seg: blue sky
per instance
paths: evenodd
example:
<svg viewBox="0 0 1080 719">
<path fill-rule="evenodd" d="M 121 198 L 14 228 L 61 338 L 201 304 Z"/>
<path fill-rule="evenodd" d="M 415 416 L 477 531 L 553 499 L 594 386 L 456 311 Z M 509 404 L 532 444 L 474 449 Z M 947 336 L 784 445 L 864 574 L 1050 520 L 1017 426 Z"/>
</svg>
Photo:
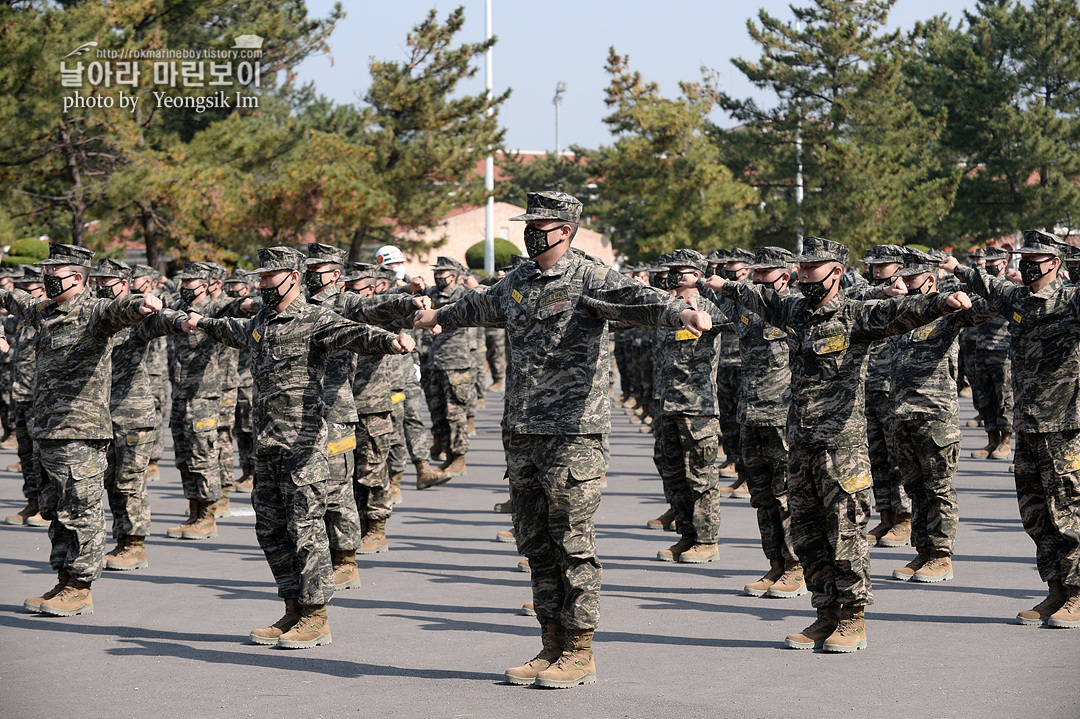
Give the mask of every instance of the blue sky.
<svg viewBox="0 0 1080 719">
<path fill-rule="evenodd" d="M 787 2 L 775 0 L 668 0 L 664 3 L 642 0 L 547 0 L 542 3 L 493 0 L 493 33 L 499 38 L 494 51 L 494 87 L 497 92 L 509 86 L 514 91 L 500 113 L 502 123 L 507 129 L 507 148 L 530 150 L 554 150 L 555 142 L 553 98 L 558 81 L 567 83 L 561 111 L 561 139 L 564 148 L 574 143 L 590 147 L 611 143 L 602 119 L 606 113 L 602 94 L 608 80 L 603 68 L 610 45 L 630 57 L 631 66 L 648 80 L 658 82 L 664 95 L 676 96 L 679 80 L 698 80 L 702 65 L 719 71 L 721 88 L 737 97 L 754 96 L 767 103 L 731 64 L 731 57 L 757 58 L 760 53 L 748 34 L 745 23 L 762 8 L 781 19 L 793 19 Z M 367 87 L 369 59 L 404 60 L 406 34 L 434 7 L 442 18 L 458 6 L 464 6 L 466 19 L 461 41 L 478 42 L 484 38 L 484 1 L 478 0 L 349 0 L 343 3 L 348 15 L 331 37 L 333 65 L 329 56 L 310 57 L 299 68 L 299 80 L 313 82 L 319 92 L 339 103 L 357 102 Z M 917 21 L 945 12 L 956 22 L 964 10 L 975 7 L 974 0 L 898 0 L 890 17 L 890 27 L 910 28 Z M 306 0 L 311 16 L 326 16 L 333 4 L 332 0 Z M 484 76 L 482 64 L 476 77 L 461 87 L 467 93 L 483 92 Z"/>
</svg>

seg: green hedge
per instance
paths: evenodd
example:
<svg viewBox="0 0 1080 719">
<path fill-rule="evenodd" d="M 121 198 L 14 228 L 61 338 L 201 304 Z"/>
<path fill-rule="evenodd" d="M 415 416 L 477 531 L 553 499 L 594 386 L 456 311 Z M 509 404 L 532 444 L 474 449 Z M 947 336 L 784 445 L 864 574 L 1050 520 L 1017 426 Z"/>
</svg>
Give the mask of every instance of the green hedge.
<svg viewBox="0 0 1080 719">
<path fill-rule="evenodd" d="M 496 268 L 509 265 L 513 254 L 523 254 L 522 250 L 507 240 L 500 238 L 494 238 L 494 255 Z M 480 270 L 484 268 L 484 244 L 482 240 L 470 247 L 466 253 L 466 262 L 469 269 Z"/>
</svg>

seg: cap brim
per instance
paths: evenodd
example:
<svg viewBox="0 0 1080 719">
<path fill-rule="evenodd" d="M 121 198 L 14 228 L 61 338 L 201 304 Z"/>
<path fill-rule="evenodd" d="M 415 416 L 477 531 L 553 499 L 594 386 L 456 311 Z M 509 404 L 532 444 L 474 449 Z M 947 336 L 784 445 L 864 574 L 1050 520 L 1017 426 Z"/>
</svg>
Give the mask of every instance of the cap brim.
<svg viewBox="0 0 1080 719">
<path fill-rule="evenodd" d="M 811 255 L 798 255 L 792 258 L 792 263 L 810 263 L 831 262 L 835 262 L 839 264 L 846 264 L 846 262 L 832 257 L 817 256 Z"/>
<path fill-rule="evenodd" d="M 904 277 L 908 277 L 926 273 L 932 273 L 937 271 L 937 268 L 900 268 L 895 274 L 895 276 Z"/>
<path fill-rule="evenodd" d="M 764 269 L 788 269 L 788 263 L 778 264 L 773 264 L 765 263 L 763 264 L 750 264 L 743 268 L 746 269 L 753 270 Z"/>
<path fill-rule="evenodd" d="M 51 258 L 48 258 L 32 263 L 36 266 L 63 265 L 69 265 L 86 266 L 81 263 Z"/>
<path fill-rule="evenodd" d="M 1062 252 L 1053 248 L 1042 248 L 1038 249 L 1034 248 L 1020 248 L 1015 250 L 1010 251 L 1010 254 L 1042 254 L 1062 257 Z"/>
</svg>

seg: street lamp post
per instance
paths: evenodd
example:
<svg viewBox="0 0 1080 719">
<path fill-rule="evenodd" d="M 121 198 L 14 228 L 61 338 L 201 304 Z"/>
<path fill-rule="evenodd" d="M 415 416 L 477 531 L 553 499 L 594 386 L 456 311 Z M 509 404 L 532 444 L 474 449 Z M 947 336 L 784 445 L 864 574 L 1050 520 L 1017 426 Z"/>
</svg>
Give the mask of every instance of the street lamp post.
<svg viewBox="0 0 1080 719">
<path fill-rule="evenodd" d="M 485 211 L 485 235 L 484 268 L 489 277 L 494 275 L 495 269 L 494 234 L 494 181 L 493 156 L 489 153 L 485 159 L 485 189 L 487 196 Z M 486 53 L 486 94 L 489 104 L 493 97 L 493 61 L 492 48 L 489 44 Z M 492 11 L 491 0 L 486 0 L 486 38 L 489 43 L 492 37 Z M 494 113 L 490 105 L 486 112 L 489 116 Z"/>
<path fill-rule="evenodd" d="M 556 156 L 561 156 L 560 122 L 560 109 L 562 100 L 562 96 L 566 90 L 566 86 L 565 82 L 560 81 L 557 83 L 556 92 L 553 101 L 555 108 L 555 126 L 556 148 Z"/>
</svg>

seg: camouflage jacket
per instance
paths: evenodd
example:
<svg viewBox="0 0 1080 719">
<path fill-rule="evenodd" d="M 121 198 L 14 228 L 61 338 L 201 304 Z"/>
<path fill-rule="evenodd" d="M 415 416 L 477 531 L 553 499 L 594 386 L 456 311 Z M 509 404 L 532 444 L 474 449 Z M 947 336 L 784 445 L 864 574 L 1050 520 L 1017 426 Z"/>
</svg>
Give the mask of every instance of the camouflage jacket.
<svg viewBox="0 0 1080 719">
<path fill-rule="evenodd" d="M 143 297 L 133 296 L 112 300 L 96 299 L 88 288 L 60 305 L 51 300 L 40 301 L 25 292 L 0 290 L 0 305 L 23 321 L 37 328 L 34 394 L 34 425 L 31 432 L 34 439 L 112 439 L 113 431 L 109 410 L 111 375 L 111 337 L 122 329 L 140 322 L 144 317 L 139 310 Z"/>
<path fill-rule="evenodd" d="M 36 364 L 36 343 L 37 329 L 31 324 L 23 322 L 12 314 L 4 318 L 4 331 L 10 342 L 11 382 L 11 402 L 34 402 L 33 388 Z"/>
<path fill-rule="evenodd" d="M 221 363 L 222 355 L 217 344 L 203 333 L 175 335 L 170 337 L 170 374 L 172 382 L 172 401 L 198 398 L 218 398 L 222 396 L 224 368 Z M 190 310 L 207 317 L 213 318 L 230 312 L 236 301 L 231 298 L 224 297 L 215 299 L 205 299 Z M 186 302 L 178 299 L 171 309 L 186 313 L 189 309 Z"/>
<path fill-rule="evenodd" d="M 149 428 L 156 424 L 154 395 L 148 369 L 147 359 L 155 339 L 168 335 L 182 335 L 181 323 L 187 314 L 166 309 L 148 317 L 141 322 L 118 333 L 113 336 L 112 364 L 112 385 L 110 397 L 110 411 L 113 427 L 122 430 Z"/>
<path fill-rule="evenodd" d="M 654 393 L 659 400 L 660 413 L 669 415 L 715 416 L 718 412 L 717 393 L 715 379 L 719 358 L 722 331 L 729 333 L 734 329 L 730 319 L 712 302 L 699 293 L 696 307 L 712 316 L 713 328 L 699 337 L 684 329 L 658 328 L 654 337 L 654 347 L 657 357 L 658 372 L 654 374 Z"/>
<path fill-rule="evenodd" d="M 867 392 L 883 393 L 887 395 L 890 391 L 893 359 L 896 351 L 893 346 L 894 338 L 890 338 L 872 343 L 869 350 L 867 368 L 865 379 L 865 388 Z"/>
<path fill-rule="evenodd" d="M 396 294 L 390 297 L 378 296 L 369 299 L 355 293 L 343 293 L 336 285 L 331 285 L 308 299 L 308 304 L 324 307 L 347 319 L 367 324 L 378 324 L 411 316 L 414 309 L 411 296 Z M 327 421 L 336 424 L 354 423 L 358 421 L 358 411 L 362 414 L 377 410 L 362 410 L 355 396 L 358 391 L 362 391 L 365 379 L 357 376 L 358 359 L 355 353 L 347 349 L 330 352 L 327 359 L 326 372 L 323 384 L 327 406 Z M 396 357 L 373 356 L 360 359 L 359 363 L 395 361 Z M 390 391 L 385 391 L 386 410 L 390 409 Z"/>
<path fill-rule="evenodd" d="M 298 297 L 281 313 L 264 307 L 251 319 L 222 318 L 201 320 L 199 326 L 210 338 L 236 348 L 250 350 L 255 387 L 252 414 L 257 450 L 290 453 L 327 449 L 327 406 L 324 388 L 328 359 L 336 350 L 345 349 L 358 354 L 391 354 L 394 335 L 381 329 L 349 321 L 326 308 L 309 304 L 304 298 Z M 297 477 L 295 481 L 304 485 L 306 477 Z"/>
<path fill-rule="evenodd" d="M 1007 318 L 998 313 L 974 329 L 974 341 L 976 349 L 982 351 L 1008 351 L 1011 341 Z"/>
<path fill-rule="evenodd" d="M 472 357 L 471 353 L 474 341 L 473 330 L 466 328 L 448 328 L 444 326 L 441 333 L 430 338 L 430 346 L 428 360 L 430 369 L 469 369 L 472 365 Z M 425 293 L 431 298 L 432 306 L 436 310 L 453 304 L 467 293 L 462 286 L 456 285 L 442 292 L 433 286 L 426 289 Z M 467 294 L 481 294 L 471 292 Z"/>
<path fill-rule="evenodd" d="M 1037 292 L 1003 279 L 991 277 L 981 268 L 960 267 L 954 270 L 973 290 L 994 305 L 1006 319 L 1011 338 L 1010 349 L 1014 399 L 1014 429 L 1019 432 L 1045 433 L 1080 429 L 1080 321 L 1080 287 L 1066 285 L 1059 279 Z"/>
<path fill-rule="evenodd" d="M 541 272 L 535 261 L 525 261 L 485 293 L 468 292 L 456 304 L 438 310 L 438 321 L 443 327 L 490 326 L 505 322 L 510 355 L 505 389 L 505 428 L 511 432 L 537 434 L 606 434 L 611 430 L 608 391 L 610 368 L 607 323 L 608 319 L 647 326 L 677 327 L 687 306 L 670 296 L 656 292 L 574 252 L 568 252 L 546 271 Z"/>
<path fill-rule="evenodd" d="M 958 356 L 958 336 L 963 328 L 976 326 L 997 314 L 997 310 L 982 298 L 975 298 L 972 309 L 952 313 L 890 340 L 893 351 L 890 382 L 891 394 L 891 415 L 899 419 L 932 418 L 936 420 L 958 422 L 959 409 L 957 390 Z"/>
<path fill-rule="evenodd" d="M 774 291 L 743 282 L 725 284 L 721 293 L 761 316 L 769 324 L 785 331 L 791 355 L 791 406 L 788 424 L 789 437 L 793 444 L 833 448 L 857 447 L 866 443 L 864 392 L 864 372 L 869 346 L 874 341 L 909 331 L 932 321 L 948 311 L 945 294 L 905 296 L 868 304 L 837 295 L 822 307 L 813 309 L 803 296 L 782 297 Z"/>
</svg>

